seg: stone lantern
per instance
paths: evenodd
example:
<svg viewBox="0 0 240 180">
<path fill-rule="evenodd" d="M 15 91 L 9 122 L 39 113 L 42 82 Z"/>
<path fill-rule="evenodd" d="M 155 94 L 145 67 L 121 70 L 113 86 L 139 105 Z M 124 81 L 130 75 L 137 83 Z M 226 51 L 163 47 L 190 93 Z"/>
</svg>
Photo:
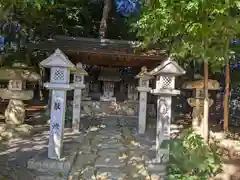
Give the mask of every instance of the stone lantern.
<svg viewBox="0 0 240 180">
<path fill-rule="evenodd" d="M 116 97 L 114 97 L 114 94 L 115 82 L 117 82 L 121 81 L 119 69 L 117 68 L 103 68 L 98 78 L 99 81 L 103 81 L 103 94 L 100 98 L 101 101 L 116 101 Z"/>
<path fill-rule="evenodd" d="M 72 127 L 74 131 L 79 132 L 79 126 L 80 122 L 81 112 L 82 89 L 86 88 L 85 87 L 84 80 L 84 76 L 88 76 L 88 73 L 84 70 L 82 65 L 81 63 L 77 63 L 75 72 L 74 73 L 74 87 L 75 85 L 74 93 L 73 110 L 73 120 Z"/>
<path fill-rule="evenodd" d="M 133 77 L 135 77 L 137 73 L 133 70 L 132 69 L 129 71 L 124 71 L 122 74 L 122 78 L 123 82 L 122 85 L 127 88 L 127 102 L 130 102 L 137 103 L 138 97 L 138 92 L 136 88 L 137 86 L 137 82 L 135 78 Z"/>
<path fill-rule="evenodd" d="M 168 162 L 169 158 L 169 148 L 161 148 L 161 145 L 164 140 L 169 140 L 170 138 L 171 110 L 172 96 L 175 96 L 181 93 L 180 92 L 179 90 L 175 90 L 175 77 L 178 76 L 185 74 L 185 71 L 174 61 L 169 58 L 169 59 L 160 64 L 159 66 L 152 70 L 149 74 L 150 75 L 156 76 L 156 89 L 152 89 L 151 93 L 157 96 L 157 117 L 156 140 L 156 163 L 164 163 Z"/>
<path fill-rule="evenodd" d="M 193 106 L 192 115 L 192 124 L 194 129 L 197 129 L 200 125 L 200 129 L 202 125 L 201 119 L 203 118 L 204 108 L 204 80 L 195 80 L 197 81 L 187 82 L 182 85 L 183 90 L 184 89 L 195 90 L 195 97 L 192 97 L 187 99 L 188 103 L 192 108 Z M 220 85 L 218 81 L 210 79 L 208 79 L 208 90 L 218 90 L 220 87 Z M 211 107 L 212 106 L 214 102 L 213 99 L 209 99 L 209 107 Z"/>
<path fill-rule="evenodd" d="M 66 94 L 68 90 L 72 90 L 75 86 L 73 84 L 69 84 L 70 80 L 70 69 L 75 67 L 75 65 L 71 63 L 67 56 L 66 56 L 57 48 L 54 53 L 46 59 L 39 64 L 42 66 L 48 68 L 50 68 L 51 72 L 50 78 L 50 82 L 44 84 L 45 87 L 52 90 L 52 99 L 51 110 L 50 129 L 50 133 L 48 151 L 48 158 L 58 160 L 60 160 L 62 156 L 63 143 L 64 127 L 65 120 L 66 100 Z"/>
<path fill-rule="evenodd" d="M 0 88 L 0 97 L 3 99 L 10 99 L 9 103 L 5 112 L 5 120 L 6 124 L 19 125 L 23 123 L 25 118 L 25 110 L 26 112 L 25 106 L 23 101 L 32 99 L 34 94 L 32 90 L 26 90 L 26 81 L 35 82 L 39 81 L 40 80 L 40 76 L 35 72 L 31 70 L 27 69 L 23 69 L 13 64 L 13 68 L 8 68 L 0 69 L 0 80 L 4 81 L 8 81 L 8 87 L 7 89 L 3 88 Z"/>
<path fill-rule="evenodd" d="M 139 134 L 143 134 L 145 133 L 146 125 L 146 118 L 147 100 L 147 93 L 151 91 L 151 89 L 149 86 L 149 80 L 153 78 L 153 76 L 149 75 L 147 71 L 147 69 L 145 66 L 141 68 L 141 71 L 135 78 L 139 79 L 139 85 L 137 88 L 140 94 L 139 97 L 139 107 L 138 126 L 138 130 Z"/>
</svg>

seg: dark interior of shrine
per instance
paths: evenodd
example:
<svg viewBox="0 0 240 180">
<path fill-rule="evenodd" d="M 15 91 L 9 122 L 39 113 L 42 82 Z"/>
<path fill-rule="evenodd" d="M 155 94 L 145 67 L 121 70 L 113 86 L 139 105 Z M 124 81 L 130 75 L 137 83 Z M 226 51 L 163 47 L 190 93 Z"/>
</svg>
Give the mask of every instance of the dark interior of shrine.
<svg viewBox="0 0 240 180">
<path fill-rule="evenodd" d="M 134 84 L 137 88 L 138 84 L 138 80 L 134 77 L 139 73 L 141 68 L 137 67 L 123 67 L 119 68 L 113 68 L 119 71 L 114 75 L 109 73 L 109 79 L 111 79 L 111 76 L 119 76 L 120 81 L 115 81 L 114 84 L 114 96 L 118 102 L 122 102 L 128 100 L 128 85 L 130 84 Z M 106 68 L 106 66 L 102 66 L 90 65 L 83 64 L 84 69 L 88 72 L 88 76 L 85 77 L 85 83 L 89 83 L 89 97 L 91 97 L 91 100 L 95 101 L 99 101 L 100 97 L 103 93 L 103 81 L 98 80 L 100 74 L 101 75 L 102 68 Z M 50 77 L 50 71 L 49 69 L 45 69 L 45 82 L 49 81 Z M 68 91 L 67 96 L 68 99 L 73 99 L 73 91 Z M 70 77 L 70 81 L 72 84 L 73 80 L 73 74 L 71 74 Z M 154 87 L 156 85 L 150 81 L 150 87 Z M 151 98 L 148 98 L 149 103 L 151 100 Z M 45 92 L 46 96 L 45 97 L 49 95 Z M 107 67 L 110 68 L 111 70 L 111 67 Z"/>
</svg>

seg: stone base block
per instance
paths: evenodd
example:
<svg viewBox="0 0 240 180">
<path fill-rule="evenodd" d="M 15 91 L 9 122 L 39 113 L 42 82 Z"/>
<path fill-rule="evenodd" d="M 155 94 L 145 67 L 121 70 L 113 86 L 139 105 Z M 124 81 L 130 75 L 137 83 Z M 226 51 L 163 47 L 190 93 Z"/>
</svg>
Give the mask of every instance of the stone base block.
<svg viewBox="0 0 240 180">
<path fill-rule="evenodd" d="M 166 165 L 162 164 L 148 164 L 148 166 L 147 167 L 150 172 L 160 172 L 164 174 L 165 174 L 166 170 Z"/>
<path fill-rule="evenodd" d="M 66 177 L 62 177 L 52 176 L 40 176 L 35 179 L 36 180 L 66 180 Z"/>
<path fill-rule="evenodd" d="M 50 159 L 48 158 L 47 149 L 42 152 L 41 152 L 34 157 L 28 161 L 28 169 L 32 169 L 37 170 L 43 172 L 49 172 L 57 174 L 59 174 L 64 177 L 68 175 L 71 170 L 73 163 L 76 157 L 76 153 L 72 153 L 67 156 L 66 156 L 59 161 L 57 160 Z"/>
<path fill-rule="evenodd" d="M 108 97 L 110 98 L 103 96 L 101 96 L 100 99 L 100 101 L 109 102 L 116 102 L 116 97 Z"/>
<path fill-rule="evenodd" d="M 83 97 L 83 100 L 88 101 L 92 100 L 92 98 L 90 97 Z"/>
<path fill-rule="evenodd" d="M 162 164 L 154 162 L 147 162 L 147 169 L 149 173 L 150 174 L 156 178 L 157 176 L 157 179 L 165 179 L 166 175 L 166 166 L 167 166 L 166 164 Z"/>
</svg>

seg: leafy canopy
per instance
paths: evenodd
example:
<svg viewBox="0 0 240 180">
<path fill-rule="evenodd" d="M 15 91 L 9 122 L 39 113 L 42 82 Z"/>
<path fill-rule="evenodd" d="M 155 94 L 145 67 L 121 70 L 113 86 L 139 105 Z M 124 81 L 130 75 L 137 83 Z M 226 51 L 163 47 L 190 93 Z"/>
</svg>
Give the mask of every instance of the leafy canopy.
<svg viewBox="0 0 240 180">
<path fill-rule="evenodd" d="M 16 9 L 23 9 L 29 7 L 34 8 L 41 9 L 42 6 L 48 4 L 53 4 L 54 2 L 54 0 L 0 0 L 0 20 L 5 19 L 7 19 L 9 17 L 9 13 L 14 13 L 13 10 Z"/>
<path fill-rule="evenodd" d="M 164 43 L 169 51 L 169 54 L 183 58 L 190 55 L 196 59 L 210 61 L 208 62 L 214 66 L 221 66 L 229 50 L 229 41 L 236 37 L 240 29 L 239 20 L 240 14 L 239 16 L 240 2 L 236 0 L 160 0 L 154 0 L 149 3 L 145 4 L 140 18 L 136 24 L 134 24 L 134 28 L 137 32 L 138 37 L 142 38 L 146 46 L 152 43 Z"/>
</svg>

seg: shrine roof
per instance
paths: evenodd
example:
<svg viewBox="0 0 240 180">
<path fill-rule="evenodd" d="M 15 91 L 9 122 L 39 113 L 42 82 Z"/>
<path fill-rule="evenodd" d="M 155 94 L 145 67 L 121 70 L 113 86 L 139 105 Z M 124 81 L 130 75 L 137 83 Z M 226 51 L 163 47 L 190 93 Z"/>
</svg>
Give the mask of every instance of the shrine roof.
<svg viewBox="0 0 240 180">
<path fill-rule="evenodd" d="M 177 76 L 185 74 L 185 70 L 181 67 L 180 67 L 178 63 L 171 58 L 169 58 L 166 60 L 161 64 L 157 67 L 153 69 L 153 70 L 149 72 L 149 75 L 160 75 L 158 74 L 164 75 L 168 75 L 173 74 L 171 75 Z"/>
<path fill-rule="evenodd" d="M 106 59 L 117 60 L 122 60 L 126 62 L 116 63 L 116 65 L 131 66 L 131 65 L 136 66 L 142 66 L 150 63 L 155 65 L 157 61 L 159 63 L 166 58 L 166 54 L 164 50 L 155 47 L 144 51 L 141 47 L 142 43 L 138 41 L 113 40 L 109 39 L 88 38 L 82 37 L 57 36 L 52 39 L 50 39 L 34 44 L 29 44 L 28 46 L 30 51 L 38 50 L 54 52 L 53 51 L 58 48 L 61 49 L 66 55 L 70 56 L 69 60 L 70 59 L 77 62 L 80 61 L 83 63 L 87 62 L 92 63 L 109 65 L 110 60 L 105 63 Z M 102 60 L 99 58 L 97 63 L 96 58 L 100 56 L 106 56 Z M 136 64 L 133 63 L 133 60 L 137 60 L 136 59 L 140 61 Z M 91 56 L 94 60 L 91 60 Z"/>
</svg>

